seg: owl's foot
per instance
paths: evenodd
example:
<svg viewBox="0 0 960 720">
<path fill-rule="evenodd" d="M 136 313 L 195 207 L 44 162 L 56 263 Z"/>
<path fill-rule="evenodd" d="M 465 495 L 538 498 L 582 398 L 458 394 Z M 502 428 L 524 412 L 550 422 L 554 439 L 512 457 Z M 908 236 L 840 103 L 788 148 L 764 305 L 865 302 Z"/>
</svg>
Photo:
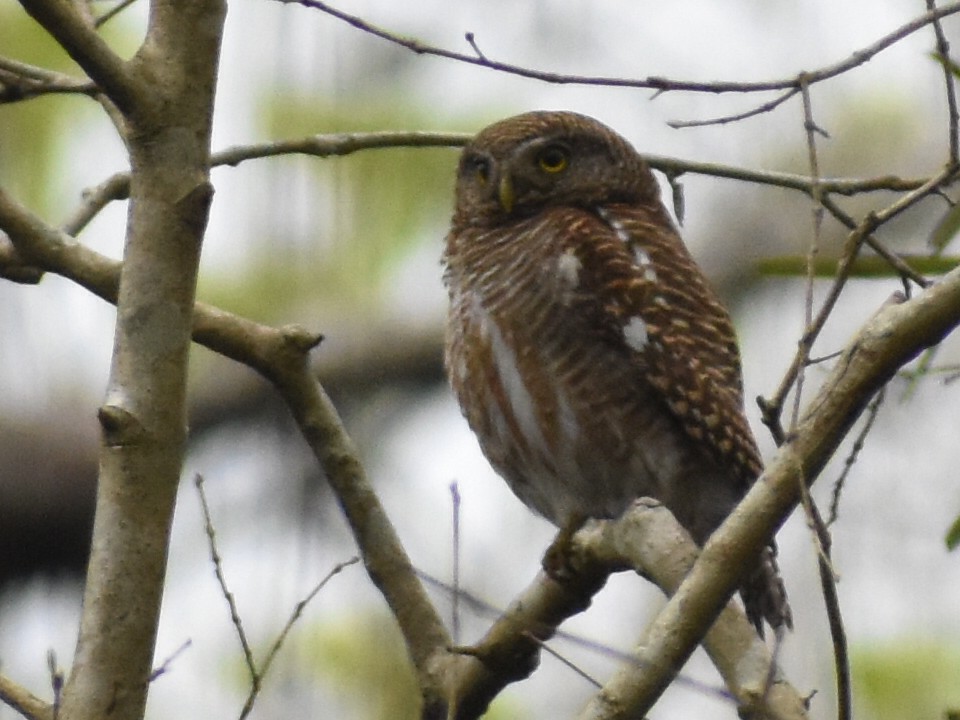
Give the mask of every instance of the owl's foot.
<svg viewBox="0 0 960 720">
<path fill-rule="evenodd" d="M 542 566 L 545 572 L 553 579 L 559 582 L 568 581 L 578 574 L 573 561 L 572 538 L 588 519 L 586 515 L 578 514 L 572 514 L 562 527 L 546 551 L 542 560 Z"/>
</svg>

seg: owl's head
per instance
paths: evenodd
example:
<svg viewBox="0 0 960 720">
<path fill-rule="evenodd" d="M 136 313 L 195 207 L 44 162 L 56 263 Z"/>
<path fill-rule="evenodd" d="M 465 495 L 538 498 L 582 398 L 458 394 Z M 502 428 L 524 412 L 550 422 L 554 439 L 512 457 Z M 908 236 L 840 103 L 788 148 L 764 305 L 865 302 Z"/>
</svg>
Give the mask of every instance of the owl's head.
<svg viewBox="0 0 960 720">
<path fill-rule="evenodd" d="M 646 164 L 627 140 L 595 119 L 572 112 L 535 111 L 504 119 L 483 129 L 464 149 L 459 163 L 454 224 L 494 225 L 529 216 L 546 207 L 568 205 L 592 208 L 611 203 L 642 203 L 659 201 L 659 188 Z"/>
</svg>

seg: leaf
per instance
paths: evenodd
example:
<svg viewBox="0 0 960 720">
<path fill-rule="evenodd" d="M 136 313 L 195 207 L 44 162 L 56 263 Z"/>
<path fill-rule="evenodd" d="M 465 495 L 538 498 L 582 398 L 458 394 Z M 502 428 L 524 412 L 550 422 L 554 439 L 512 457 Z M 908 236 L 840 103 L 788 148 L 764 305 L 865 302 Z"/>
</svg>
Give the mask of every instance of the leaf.
<svg viewBox="0 0 960 720">
<path fill-rule="evenodd" d="M 960 229 L 960 204 L 953 205 L 936 226 L 930 236 L 929 243 L 935 254 L 939 254 L 956 235 Z"/>
<path fill-rule="evenodd" d="M 960 684 L 957 679 L 960 668 L 960 651 L 945 638 L 938 642 L 905 635 L 889 641 L 858 643 L 852 647 L 851 667 L 858 706 L 862 708 L 859 713 L 877 720 L 944 720 L 944 708 L 954 708 L 960 701 Z"/>
<path fill-rule="evenodd" d="M 947 547 L 949 551 L 954 551 L 960 544 L 960 515 L 954 521 L 946 534 L 945 541 Z"/>
<path fill-rule="evenodd" d="M 938 52 L 934 51 L 934 52 L 929 53 L 930 57 L 939 64 L 947 68 L 956 79 L 960 79 L 960 66 L 950 58 L 946 58 Z"/>
<path fill-rule="evenodd" d="M 757 267 L 761 274 L 771 276 L 794 276 L 805 277 L 807 273 L 807 257 L 803 255 L 784 255 L 765 258 L 758 262 Z M 907 254 L 899 257 L 918 273 L 925 275 L 942 275 L 960 265 L 960 256 L 941 256 L 911 255 Z M 851 277 L 870 278 L 886 278 L 899 276 L 897 271 L 887 263 L 885 259 L 875 255 L 867 255 L 856 258 L 850 272 Z M 819 277 L 834 277 L 840 261 L 840 257 L 818 256 L 814 262 L 814 276 Z"/>
</svg>

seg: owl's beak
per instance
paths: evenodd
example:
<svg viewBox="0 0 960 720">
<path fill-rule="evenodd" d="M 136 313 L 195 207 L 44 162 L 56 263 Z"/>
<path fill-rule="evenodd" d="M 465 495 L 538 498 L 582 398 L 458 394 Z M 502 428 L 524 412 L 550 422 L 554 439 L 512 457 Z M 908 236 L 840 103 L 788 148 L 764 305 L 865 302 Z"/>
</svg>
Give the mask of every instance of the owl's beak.
<svg viewBox="0 0 960 720">
<path fill-rule="evenodd" d="M 505 212 L 510 213 L 514 205 L 515 198 L 513 186 L 511 178 L 508 174 L 504 174 L 500 179 L 498 185 L 498 199 L 501 206 Z"/>
</svg>

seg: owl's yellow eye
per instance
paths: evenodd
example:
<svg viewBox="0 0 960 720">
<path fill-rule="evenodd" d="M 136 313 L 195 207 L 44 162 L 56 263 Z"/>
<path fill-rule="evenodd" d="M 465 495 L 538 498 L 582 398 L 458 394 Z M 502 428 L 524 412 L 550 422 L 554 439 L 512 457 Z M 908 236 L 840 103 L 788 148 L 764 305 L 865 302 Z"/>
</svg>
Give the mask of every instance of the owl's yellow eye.
<svg viewBox="0 0 960 720">
<path fill-rule="evenodd" d="M 558 173 L 562 171 L 567 167 L 569 160 L 569 154 L 566 148 L 556 145 L 551 145 L 544 149 L 538 156 L 538 163 L 541 169 L 548 173 Z"/>
</svg>

